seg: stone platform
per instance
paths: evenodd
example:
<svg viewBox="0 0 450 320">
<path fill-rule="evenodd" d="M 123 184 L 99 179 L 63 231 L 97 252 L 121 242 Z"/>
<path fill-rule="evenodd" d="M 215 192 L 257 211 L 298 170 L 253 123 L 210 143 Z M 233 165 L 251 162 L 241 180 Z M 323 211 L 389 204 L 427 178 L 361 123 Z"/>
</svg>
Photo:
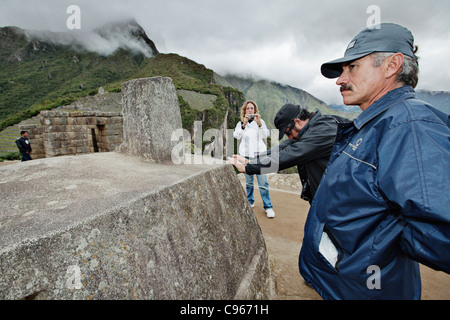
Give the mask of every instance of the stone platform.
<svg viewBox="0 0 450 320">
<path fill-rule="evenodd" d="M 266 299 L 269 294 L 269 271 L 265 244 L 258 224 L 231 165 L 168 165 L 152 163 L 139 158 L 117 153 L 99 153 L 86 155 L 44 159 L 0 167 L 0 192 L 2 199 L 0 214 L 0 299 Z"/>
</svg>

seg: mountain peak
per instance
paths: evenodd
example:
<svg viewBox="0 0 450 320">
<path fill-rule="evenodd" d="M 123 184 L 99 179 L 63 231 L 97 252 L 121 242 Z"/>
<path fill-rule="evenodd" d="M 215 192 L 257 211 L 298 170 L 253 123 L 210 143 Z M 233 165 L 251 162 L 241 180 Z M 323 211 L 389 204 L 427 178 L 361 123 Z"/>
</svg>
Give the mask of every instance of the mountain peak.
<svg viewBox="0 0 450 320">
<path fill-rule="evenodd" d="M 91 31 L 79 30 L 60 32 L 55 32 L 44 30 L 24 30 L 17 27 L 8 27 L 0 28 L 0 38 L 13 39 L 18 36 L 25 37 L 29 41 L 34 43 L 41 42 L 56 45 L 72 46 L 76 50 L 96 52 L 104 56 L 109 56 L 119 49 L 124 49 L 136 53 L 141 53 L 147 57 L 151 57 L 159 53 L 153 41 L 147 35 L 144 29 L 133 19 L 109 23 Z"/>
<path fill-rule="evenodd" d="M 130 19 L 126 20 L 118 21 L 106 24 L 94 30 L 94 32 L 101 36 L 103 38 L 109 40 L 119 39 L 124 36 L 136 41 L 140 42 L 144 42 L 150 50 L 150 55 L 155 55 L 159 53 L 154 43 L 147 35 L 144 29 L 139 25 L 135 19 Z"/>
</svg>

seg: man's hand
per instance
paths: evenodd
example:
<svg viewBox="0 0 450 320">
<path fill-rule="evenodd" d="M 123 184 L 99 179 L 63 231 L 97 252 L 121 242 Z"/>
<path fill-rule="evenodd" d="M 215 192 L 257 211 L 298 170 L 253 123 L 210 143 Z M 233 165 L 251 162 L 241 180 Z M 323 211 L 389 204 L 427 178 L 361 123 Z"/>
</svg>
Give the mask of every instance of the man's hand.
<svg viewBox="0 0 450 320">
<path fill-rule="evenodd" d="M 244 164 L 245 165 L 249 163 L 250 161 L 246 159 L 246 158 L 239 155 L 233 155 L 232 157 L 238 161 Z"/>
<path fill-rule="evenodd" d="M 245 173 L 245 166 L 249 161 L 243 157 L 238 155 L 233 155 L 232 157 L 228 157 L 228 163 L 230 163 L 235 166 L 238 171 L 242 173 Z"/>
</svg>

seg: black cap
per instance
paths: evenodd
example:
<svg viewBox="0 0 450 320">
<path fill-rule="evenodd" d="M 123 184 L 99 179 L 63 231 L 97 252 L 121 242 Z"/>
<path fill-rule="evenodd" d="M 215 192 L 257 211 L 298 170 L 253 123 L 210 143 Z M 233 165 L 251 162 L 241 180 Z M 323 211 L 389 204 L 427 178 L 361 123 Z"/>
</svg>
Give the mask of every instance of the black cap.
<svg viewBox="0 0 450 320">
<path fill-rule="evenodd" d="M 275 127 L 279 130 L 279 139 L 280 141 L 283 137 L 285 133 L 287 127 L 292 121 L 294 119 L 300 114 L 300 106 L 291 104 L 285 104 L 284 106 L 280 108 L 275 117 L 274 122 Z"/>
<path fill-rule="evenodd" d="M 411 32 L 404 27 L 397 24 L 389 23 L 383 23 L 369 28 L 367 28 L 362 31 L 352 39 L 347 48 L 343 58 L 338 59 L 325 63 L 321 67 L 321 73 L 328 78 L 336 78 L 340 76 L 342 72 L 342 65 L 343 63 L 357 60 L 375 52 L 399 52 L 405 55 L 415 58 L 414 49 L 414 38 Z"/>
</svg>

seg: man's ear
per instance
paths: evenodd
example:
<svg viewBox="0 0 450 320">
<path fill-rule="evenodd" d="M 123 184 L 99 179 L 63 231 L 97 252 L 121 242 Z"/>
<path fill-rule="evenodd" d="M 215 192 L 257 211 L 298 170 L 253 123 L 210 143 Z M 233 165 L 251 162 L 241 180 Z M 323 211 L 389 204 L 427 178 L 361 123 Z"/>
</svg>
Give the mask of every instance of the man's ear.
<svg viewBox="0 0 450 320">
<path fill-rule="evenodd" d="M 386 78 L 389 78 L 401 72 L 404 60 L 404 57 L 402 53 L 396 53 L 386 59 L 386 63 L 387 63 L 385 71 Z"/>
</svg>

